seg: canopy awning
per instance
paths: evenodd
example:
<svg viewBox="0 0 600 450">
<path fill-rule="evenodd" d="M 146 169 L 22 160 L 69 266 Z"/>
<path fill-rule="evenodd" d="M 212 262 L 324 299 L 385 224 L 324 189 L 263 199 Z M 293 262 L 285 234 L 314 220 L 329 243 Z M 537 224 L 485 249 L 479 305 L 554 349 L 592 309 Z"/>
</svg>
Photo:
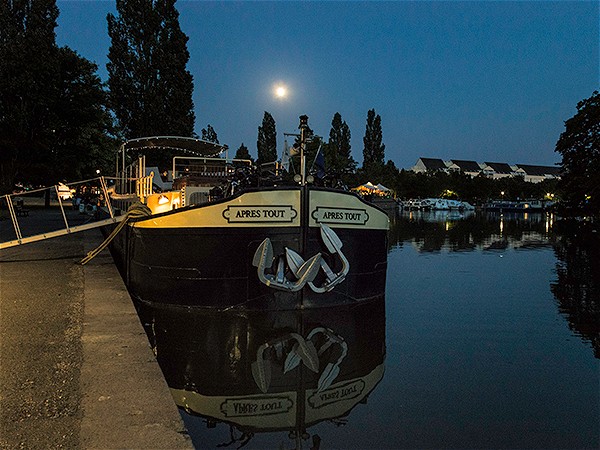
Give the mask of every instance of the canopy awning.
<svg viewBox="0 0 600 450">
<path fill-rule="evenodd" d="M 152 137 L 146 137 L 128 140 L 123 145 L 123 149 L 126 151 L 138 149 L 163 149 L 182 150 L 189 153 L 204 156 L 214 156 L 226 150 L 227 146 L 194 138 L 171 136 L 156 136 Z"/>
<path fill-rule="evenodd" d="M 370 182 L 361 185 L 357 187 L 350 189 L 356 192 L 365 194 L 367 193 L 380 195 L 384 195 L 391 192 L 390 189 L 381 184 L 376 185 Z"/>
</svg>

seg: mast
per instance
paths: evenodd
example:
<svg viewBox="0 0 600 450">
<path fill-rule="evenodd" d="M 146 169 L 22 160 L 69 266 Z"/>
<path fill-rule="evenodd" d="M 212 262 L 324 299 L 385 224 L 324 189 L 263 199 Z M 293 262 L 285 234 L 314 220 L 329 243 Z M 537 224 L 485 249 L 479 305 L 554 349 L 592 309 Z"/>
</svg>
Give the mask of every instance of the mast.
<svg viewBox="0 0 600 450">
<path fill-rule="evenodd" d="M 302 186 L 306 185 L 306 161 L 305 154 L 306 142 L 308 127 L 308 115 L 302 115 L 299 117 L 300 121 L 299 129 L 301 130 L 300 137 L 300 164 L 301 184 Z"/>
</svg>

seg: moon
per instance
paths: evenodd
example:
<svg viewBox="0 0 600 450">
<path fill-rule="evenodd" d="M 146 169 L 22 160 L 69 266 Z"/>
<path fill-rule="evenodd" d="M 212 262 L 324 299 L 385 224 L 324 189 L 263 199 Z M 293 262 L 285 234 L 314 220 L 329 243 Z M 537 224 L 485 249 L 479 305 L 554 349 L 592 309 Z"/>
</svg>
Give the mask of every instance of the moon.
<svg viewBox="0 0 600 450">
<path fill-rule="evenodd" d="M 278 99 L 282 99 L 286 98 L 288 93 L 287 88 L 283 85 L 277 85 L 274 90 L 275 95 Z"/>
</svg>

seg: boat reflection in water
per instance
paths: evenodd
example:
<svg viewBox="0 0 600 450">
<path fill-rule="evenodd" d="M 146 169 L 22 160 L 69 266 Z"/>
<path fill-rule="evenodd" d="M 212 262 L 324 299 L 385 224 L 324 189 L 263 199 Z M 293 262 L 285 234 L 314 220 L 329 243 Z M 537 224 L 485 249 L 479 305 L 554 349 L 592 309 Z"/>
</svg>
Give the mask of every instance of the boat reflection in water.
<svg viewBox="0 0 600 450">
<path fill-rule="evenodd" d="M 554 215 L 543 213 L 514 213 L 474 212 L 470 211 L 459 213 L 444 211 L 408 211 L 403 213 L 391 223 L 389 249 L 404 245 L 411 245 L 421 253 L 446 251 L 455 252 L 528 248 L 550 248 L 555 238 L 552 228 L 555 220 Z"/>
<path fill-rule="evenodd" d="M 310 435 L 309 427 L 323 421 L 343 418 L 359 403 L 364 403 L 383 376 L 385 355 L 385 299 L 381 297 L 351 305 L 303 310 L 269 311 L 223 310 L 183 307 L 161 304 L 137 303 L 138 312 L 176 403 L 188 413 L 199 416 L 203 419 L 192 423 L 184 416 L 192 438 L 204 441 L 195 444 L 206 448 L 206 438 L 193 435 L 208 432 L 198 422 L 205 421 L 209 428 L 214 428 L 221 422 L 230 425 L 229 433 L 219 432 L 222 445 L 243 446 L 258 433 L 285 431 L 287 440 L 292 438 L 297 448 L 318 448 L 321 437 L 316 434 Z"/>
</svg>

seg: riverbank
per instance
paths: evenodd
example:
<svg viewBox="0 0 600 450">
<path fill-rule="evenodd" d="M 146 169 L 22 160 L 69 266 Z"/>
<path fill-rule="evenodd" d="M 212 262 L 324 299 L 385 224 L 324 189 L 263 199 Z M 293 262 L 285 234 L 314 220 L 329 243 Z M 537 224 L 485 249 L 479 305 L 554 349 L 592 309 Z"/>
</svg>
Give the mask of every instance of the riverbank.
<svg viewBox="0 0 600 450">
<path fill-rule="evenodd" d="M 97 229 L 76 234 L 3 250 L 0 254 L 0 402 L 0 448 L 193 448 L 127 292 L 108 252 L 104 252 L 84 267 L 77 262 L 101 242 L 102 237 Z M 11 226 L 9 222 L 2 221 L 1 227 Z"/>
</svg>

